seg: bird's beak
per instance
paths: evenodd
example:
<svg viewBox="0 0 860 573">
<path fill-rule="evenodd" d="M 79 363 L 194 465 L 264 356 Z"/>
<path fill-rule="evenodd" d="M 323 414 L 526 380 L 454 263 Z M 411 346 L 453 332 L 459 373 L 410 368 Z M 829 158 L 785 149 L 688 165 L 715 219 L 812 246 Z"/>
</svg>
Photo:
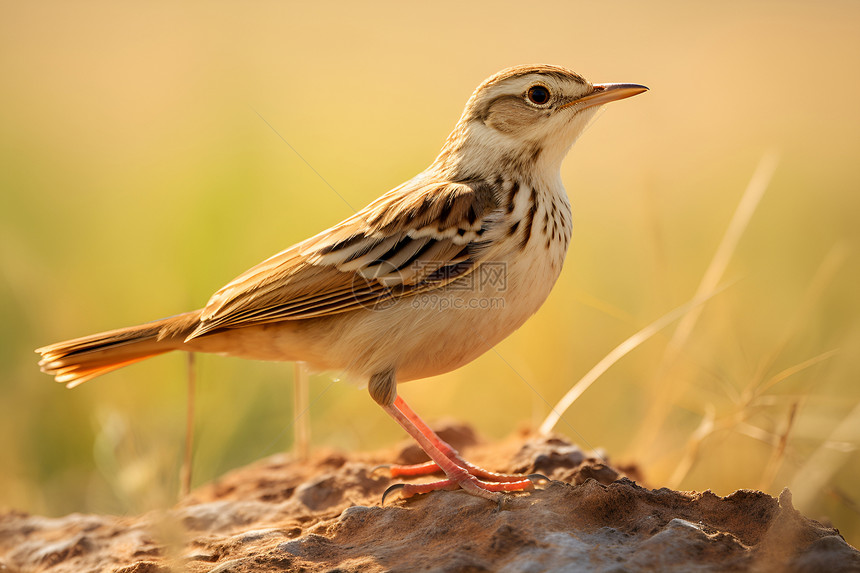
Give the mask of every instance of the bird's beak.
<svg viewBox="0 0 860 573">
<path fill-rule="evenodd" d="M 647 87 L 637 84 L 619 84 L 596 84 L 593 86 L 594 90 L 589 94 L 562 105 L 559 109 L 576 105 L 579 110 L 601 105 L 634 96 L 649 90 Z"/>
</svg>

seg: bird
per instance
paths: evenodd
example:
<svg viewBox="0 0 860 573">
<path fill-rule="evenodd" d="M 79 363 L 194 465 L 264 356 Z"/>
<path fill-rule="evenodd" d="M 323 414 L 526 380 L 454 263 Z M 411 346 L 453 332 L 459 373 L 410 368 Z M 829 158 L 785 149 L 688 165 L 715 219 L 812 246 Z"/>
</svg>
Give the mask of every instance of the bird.
<svg viewBox="0 0 860 573">
<path fill-rule="evenodd" d="M 642 84 L 593 84 L 569 68 L 542 64 L 512 66 L 489 77 L 475 89 L 437 157 L 422 173 L 392 189 L 341 222 L 259 263 L 214 293 L 203 308 L 151 322 L 39 347 L 41 370 L 70 387 L 125 366 L 169 351 L 205 352 L 258 360 L 306 362 L 314 371 L 336 371 L 368 389 L 370 396 L 428 453 L 429 463 L 388 467 L 391 477 L 444 473 L 444 478 L 428 483 L 396 484 L 390 488 L 405 498 L 442 489 L 459 490 L 497 502 L 508 492 L 533 489 L 534 477 L 494 473 L 471 464 L 442 439 L 398 396 L 397 384 L 447 373 L 474 360 L 519 328 L 546 300 L 562 269 L 572 232 L 572 209 L 559 172 L 562 161 L 602 105 L 648 91 Z"/>
</svg>

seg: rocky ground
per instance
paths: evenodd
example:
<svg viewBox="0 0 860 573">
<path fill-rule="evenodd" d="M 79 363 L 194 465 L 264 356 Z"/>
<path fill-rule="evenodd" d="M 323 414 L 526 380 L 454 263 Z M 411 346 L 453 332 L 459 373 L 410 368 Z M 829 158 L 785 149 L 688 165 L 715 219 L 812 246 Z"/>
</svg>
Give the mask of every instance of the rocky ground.
<svg viewBox="0 0 860 573">
<path fill-rule="evenodd" d="M 421 462 L 422 456 L 416 447 L 358 455 L 322 451 L 304 463 L 281 454 L 235 471 L 193 493 L 172 509 L 131 517 L 73 514 L 58 519 L 13 512 L 0 516 L 0 573 L 105 571 L 121 573 L 307 571 L 448 571 L 452 572 L 625 571 L 860 571 L 860 552 L 847 544 L 837 531 L 805 517 L 792 507 L 790 492 L 784 490 L 778 499 L 757 491 L 740 490 L 728 496 L 642 487 L 635 468 L 614 468 L 562 440 L 520 436 L 498 444 L 478 444 L 468 427 L 450 426 L 439 433 L 475 462 L 497 471 L 544 474 L 553 480 L 537 491 L 509 495 L 502 507 L 459 491 L 441 491 L 407 500 L 393 499 L 380 507 L 381 494 L 393 481 L 372 469 L 381 462 Z"/>
</svg>

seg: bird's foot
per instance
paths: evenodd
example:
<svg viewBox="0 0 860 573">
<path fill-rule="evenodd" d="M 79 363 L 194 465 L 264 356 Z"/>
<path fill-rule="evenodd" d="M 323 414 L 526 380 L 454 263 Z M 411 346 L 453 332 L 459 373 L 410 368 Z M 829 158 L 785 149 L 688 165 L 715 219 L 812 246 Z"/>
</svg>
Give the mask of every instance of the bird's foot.
<svg viewBox="0 0 860 573">
<path fill-rule="evenodd" d="M 383 495 L 383 504 L 386 497 L 395 491 L 405 498 L 415 495 L 445 489 L 462 489 L 468 493 L 501 503 L 501 492 L 510 492 L 532 490 L 536 482 L 549 481 L 545 476 L 534 474 L 530 476 L 502 474 L 488 471 L 464 460 L 455 449 L 436 435 L 406 404 L 401 397 L 397 396 L 392 404 L 382 406 L 417 442 L 433 461 L 416 465 L 403 465 L 387 466 L 390 476 L 395 477 L 418 476 L 441 472 L 445 474 L 446 479 L 424 484 L 399 484 L 389 487 Z"/>
<path fill-rule="evenodd" d="M 473 464 L 465 460 L 454 451 L 451 450 L 444 453 L 453 463 L 462 468 L 471 475 L 480 479 L 493 482 L 518 482 L 526 479 L 526 476 L 519 474 L 505 474 L 490 471 Z M 435 474 L 436 473 L 444 473 L 444 470 L 435 462 L 429 461 L 424 463 L 411 465 L 398 465 L 380 466 L 380 469 L 385 468 L 389 473 L 390 477 L 394 478 L 399 477 L 411 477 Z"/>
<path fill-rule="evenodd" d="M 388 496 L 396 492 L 403 498 L 409 498 L 417 494 L 424 494 L 439 490 L 453 490 L 462 489 L 473 495 L 497 502 L 501 504 L 501 493 L 534 490 L 535 484 L 549 480 L 544 475 L 534 474 L 528 476 L 496 474 L 492 472 L 487 473 L 507 478 L 505 481 L 485 481 L 464 470 L 442 480 L 426 483 L 395 484 L 386 489 L 382 498 L 382 506 Z"/>
</svg>

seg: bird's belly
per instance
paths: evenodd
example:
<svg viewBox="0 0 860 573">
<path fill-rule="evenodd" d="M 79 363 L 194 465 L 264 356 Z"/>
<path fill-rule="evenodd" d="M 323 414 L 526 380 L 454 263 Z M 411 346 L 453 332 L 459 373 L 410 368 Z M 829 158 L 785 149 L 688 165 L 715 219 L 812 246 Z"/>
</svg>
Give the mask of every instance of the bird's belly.
<svg viewBox="0 0 860 573">
<path fill-rule="evenodd" d="M 551 265 L 541 252 L 536 256 L 519 258 L 500 269 L 477 268 L 475 289 L 461 292 L 449 288 L 437 294 L 418 295 L 415 302 L 421 305 L 428 303 L 436 312 L 436 316 L 426 319 L 432 324 L 430 333 L 421 337 L 421 343 L 404 349 L 397 371 L 398 381 L 406 381 L 445 373 L 465 365 L 489 350 L 516 330 L 537 311 L 546 299 L 558 277 L 561 265 Z"/>
</svg>

